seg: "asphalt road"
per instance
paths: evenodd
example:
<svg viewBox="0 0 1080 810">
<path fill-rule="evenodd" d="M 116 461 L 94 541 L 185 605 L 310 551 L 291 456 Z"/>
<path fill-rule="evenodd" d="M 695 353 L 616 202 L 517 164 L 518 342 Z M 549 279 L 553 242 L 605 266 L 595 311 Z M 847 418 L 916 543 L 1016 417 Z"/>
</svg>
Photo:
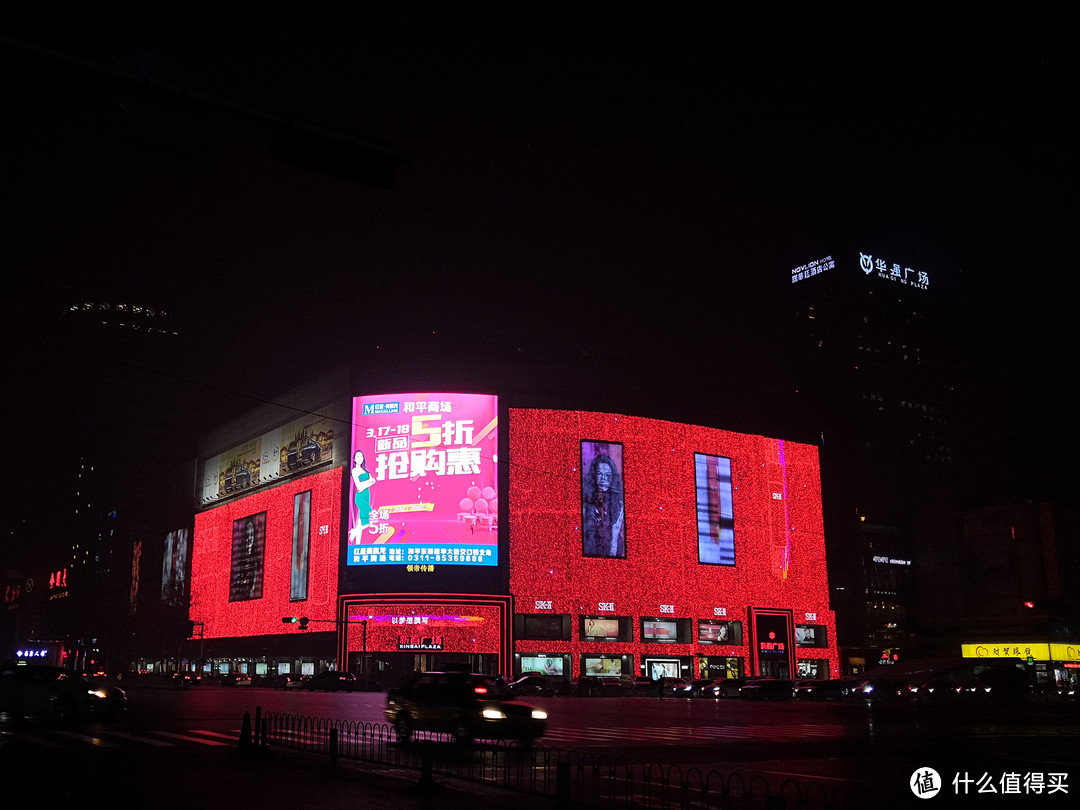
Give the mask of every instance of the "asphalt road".
<svg viewBox="0 0 1080 810">
<path fill-rule="evenodd" d="M 599 761 L 628 760 L 769 778 L 903 793 L 916 772 L 928 766 L 961 787 L 969 777 L 972 791 L 987 776 L 1001 786 L 1008 777 L 1054 779 L 1067 788 L 1037 796 L 1046 805 L 1080 791 L 1066 786 L 1080 771 L 1080 708 L 1074 704 L 1016 709 L 989 707 L 968 711 L 917 710 L 908 705 L 788 701 L 692 700 L 644 698 L 537 698 L 530 701 L 549 710 L 549 729 L 538 745 Z M 26 760 L 19 771 L 27 773 L 49 763 L 64 763 L 65 774 L 83 773 L 97 783 L 121 761 L 129 762 L 119 774 L 156 774 L 180 768 L 177 778 L 208 767 L 226 770 L 221 778 L 236 788 L 230 775 L 245 714 L 252 718 L 269 712 L 383 725 L 383 693 L 332 694 L 214 686 L 185 690 L 129 688 L 129 711 L 113 720 L 61 727 L 50 721 L 0 725 L 0 752 L 9 764 Z"/>
</svg>

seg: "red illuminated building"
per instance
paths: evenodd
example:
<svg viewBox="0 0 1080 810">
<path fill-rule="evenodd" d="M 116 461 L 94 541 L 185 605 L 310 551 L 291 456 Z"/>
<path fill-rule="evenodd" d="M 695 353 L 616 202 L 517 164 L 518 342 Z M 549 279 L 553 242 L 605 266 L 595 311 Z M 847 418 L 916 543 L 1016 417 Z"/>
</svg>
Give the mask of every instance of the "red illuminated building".
<svg viewBox="0 0 1080 810">
<path fill-rule="evenodd" d="M 817 450 L 810 445 L 615 414 L 510 409 L 509 414 L 510 498 L 510 587 L 516 603 L 515 670 L 541 669 L 559 674 L 719 677 L 726 675 L 835 676 L 838 671 L 833 613 L 829 609 Z M 623 542 L 614 554 L 586 554 L 582 534 L 587 522 L 588 478 L 583 447 L 608 446 L 622 484 Z M 710 459 L 723 459 L 720 476 L 708 476 Z"/>
<path fill-rule="evenodd" d="M 825 677 L 838 675 L 834 620 L 828 600 L 817 449 L 813 446 L 661 421 L 604 413 L 503 408 L 494 396 L 436 393 L 350 396 L 351 383 L 334 377 L 286 397 L 288 409 L 266 406 L 209 437 L 201 464 L 201 501 L 193 531 L 190 617 L 202 630 L 204 673 L 310 674 L 328 667 L 353 670 L 363 681 L 388 686 L 415 670 L 455 666 L 510 676 L 536 670 L 570 679 L 586 676 L 698 676 L 749 675 Z"/>
</svg>

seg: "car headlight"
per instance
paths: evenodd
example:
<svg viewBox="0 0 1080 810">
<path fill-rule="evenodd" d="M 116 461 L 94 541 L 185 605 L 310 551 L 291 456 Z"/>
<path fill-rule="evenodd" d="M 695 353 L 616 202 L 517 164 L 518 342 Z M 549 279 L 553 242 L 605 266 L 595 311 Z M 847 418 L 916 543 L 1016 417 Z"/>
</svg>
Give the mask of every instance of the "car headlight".
<svg viewBox="0 0 1080 810">
<path fill-rule="evenodd" d="M 108 695 L 107 691 L 103 689 L 94 689 L 92 690 L 88 690 L 88 695 L 95 697 L 99 699 L 106 699 Z"/>
<path fill-rule="evenodd" d="M 492 720 L 506 719 L 506 716 L 504 712 L 498 709 L 492 708 L 487 708 L 482 711 L 483 719 Z"/>
<path fill-rule="evenodd" d="M 531 715 L 533 719 L 542 720 L 547 720 L 547 712 L 539 709 L 532 709 Z"/>
</svg>

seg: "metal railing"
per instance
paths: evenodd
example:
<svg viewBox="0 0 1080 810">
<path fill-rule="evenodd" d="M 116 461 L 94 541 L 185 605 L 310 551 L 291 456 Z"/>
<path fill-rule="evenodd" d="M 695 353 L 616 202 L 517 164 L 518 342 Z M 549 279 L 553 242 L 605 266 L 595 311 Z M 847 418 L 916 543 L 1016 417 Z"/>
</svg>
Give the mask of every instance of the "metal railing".
<svg viewBox="0 0 1080 810">
<path fill-rule="evenodd" d="M 248 744 L 296 749 L 324 754 L 332 767 L 342 758 L 416 772 L 421 786 L 439 777 L 475 782 L 521 793 L 550 798 L 556 810 L 619 808 L 644 808 L 662 810 L 810 810 L 815 807 L 824 810 L 891 806 L 890 798 L 841 785 L 826 788 L 818 782 L 787 778 L 774 784 L 764 777 L 674 764 L 658 764 L 599 753 L 540 746 L 524 747 L 515 742 L 487 741 L 465 748 L 452 742 L 448 734 L 415 735 L 411 743 L 399 743 L 390 725 L 327 719 L 273 712 L 263 715 L 259 712 Z M 245 730 L 251 720 L 245 715 Z"/>
</svg>

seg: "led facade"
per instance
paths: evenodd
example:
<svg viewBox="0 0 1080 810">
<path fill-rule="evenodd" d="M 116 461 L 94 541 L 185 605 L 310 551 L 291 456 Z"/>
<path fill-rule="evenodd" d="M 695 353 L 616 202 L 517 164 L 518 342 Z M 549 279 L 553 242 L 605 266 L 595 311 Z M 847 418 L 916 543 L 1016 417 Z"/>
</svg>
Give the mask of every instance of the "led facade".
<svg viewBox="0 0 1080 810">
<path fill-rule="evenodd" d="M 279 486 L 262 490 L 195 515 L 192 555 L 191 620 L 203 623 L 204 638 L 251 636 L 299 632 L 293 625 L 282 625 L 281 617 L 302 613 L 317 622 L 334 622 L 337 596 L 341 512 L 342 470 L 339 466 L 322 473 L 290 479 Z"/>
<path fill-rule="evenodd" d="M 509 524 L 510 587 L 519 616 L 515 644 L 516 668 L 545 661 L 544 670 L 583 675 L 724 675 L 736 670 L 749 674 L 832 676 L 838 674 L 834 617 L 829 607 L 817 447 L 775 439 L 614 414 L 510 409 L 509 414 Z M 582 442 L 619 446 L 622 518 L 620 554 L 596 555 L 583 546 L 588 514 L 584 511 Z M 701 508 L 710 498 L 702 459 L 724 459 L 715 465 L 713 510 Z"/>
</svg>

